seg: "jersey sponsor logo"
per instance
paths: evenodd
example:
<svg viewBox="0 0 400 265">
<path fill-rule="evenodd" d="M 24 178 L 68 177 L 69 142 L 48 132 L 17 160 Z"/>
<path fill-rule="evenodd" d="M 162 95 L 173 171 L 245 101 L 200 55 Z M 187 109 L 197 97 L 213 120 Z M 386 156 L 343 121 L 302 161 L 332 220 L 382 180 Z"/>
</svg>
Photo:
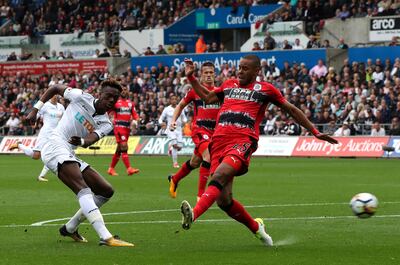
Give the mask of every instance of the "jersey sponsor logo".
<svg viewBox="0 0 400 265">
<path fill-rule="evenodd" d="M 219 103 L 213 104 L 207 104 L 202 100 L 195 100 L 195 103 L 196 107 L 206 109 L 220 109 L 220 105 Z"/>
<path fill-rule="evenodd" d="M 238 112 L 227 111 L 220 114 L 219 120 L 219 124 L 223 126 L 231 125 L 236 127 L 243 128 L 248 128 L 254 131 L 255 119 L 250 116 L 250 115 L 246 113 Z"/>
<path fill-rule="evenodd" d="M 251 90 L 243 88 L 234 88 L 232 89 L 225 89 L 224 92 L 225 98 L 233 99 L 237 99 L 246 101 L 250 101 L 255 102 L 259 104 L 263 104 L 267 99 L 267 95 L 263 93 L 253 90 Z"/>
<path fill-rule="evenodd" d="M 74 117 L 76 121 L 77 121 L 85 128 L 91 133 L 94 132 L 95 128 L 80 112 L 77 112 Z"/>
</svg>

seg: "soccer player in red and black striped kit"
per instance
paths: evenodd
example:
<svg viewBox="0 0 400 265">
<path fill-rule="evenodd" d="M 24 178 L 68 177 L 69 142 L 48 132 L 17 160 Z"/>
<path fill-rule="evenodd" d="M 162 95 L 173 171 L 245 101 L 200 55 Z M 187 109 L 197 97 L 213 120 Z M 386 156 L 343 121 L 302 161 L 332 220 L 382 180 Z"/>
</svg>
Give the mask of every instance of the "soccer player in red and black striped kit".
<svg viewBox="0 0 400 265">
<path fill-rule="evenodd" d="M 337 144 L 336 140 L 325 134 L 320 133 L 305 116 L 302 111 L 290 103 L 283 97 L 278 89 L 266 82 L 257 82 L 256 78 L 261 68 L 259 56 L 247 55 L 241 59 L 239 64 L 238 79 L 230 79 L 226 81 L 216 90 L 210 91 L 201 85 L 193 75 L 193 61 L 186 60 L 185 73 L 197 94 L 207 103 L 222 102 L 221 109 L 218 116 L 217 123 L 209 148 L 211 157 L 211 178 L 207 188 L 193 210 L 187 201 L 182 201 L 181 210 L 183 217 L 181 226 L 185 229 L 189 229 L 194 221 L 198 219 L 214 202 L 232 218 L 247 226 L 251 232 L 267 246 L 273 246 L 272 238 L 266 233 L 262 218 L 253 219 L 240 203 L 232 197 L 232 189 L 234 177 L 242 175 L 247 172 L 252 153 L 256 150 L 259 137 L 259 125 L 265 114 L 265 110 L 269 103 L 276 105 L 293 117 L 298 123 L 307 129 L 316 137 L 332 144 Z"/>
<path fill-rule="evenodd" d="M 139 117 L 132 102 L 129 98 L 129 90 L 127 86 L 122 86 L 122 91 L 119 98 L 114 107 L 114 110 L 109 113 L 114 116 L 113 122 L 114 126 L 114 133 L 116 140 L 117 144 L 117 148 L 111 162 L 110 166 L 108 170 L 108 174 L 114 176 L 118 176 L 118 174 L 115 170 L 115 167 L 121 157 L 124 164 L 127 170 L 127 174 L 131 175 L 139 172 L 139 169 L 133 168 L 132 169 L 127 151 L 128 151 L 128 144 L 127 144 L 130 133 L 131 123 L 133 121 L 138 121 Z"/>
<path fill-rule="evenodd" d="M 175 109 L 171 122 L 171 130 L 175 130 L 175 122 L 185 107 L 192 102 L 194 103 L 194 115 L 192 123 L 192 139 L 195 145 L 194 152 L 190 160 L 186 161 L 178 172 L 172 176 L 168 176 L 168 178 L 170 185 L 169 191 L 172 198 L 176 198 L 177 192 L 177 188 L 179 181 L 185 177 L 194 169 L 200 167 L 199 173 L 198 190 L 197 198 L 199 199 L 205 190 L 209 175 L 210 165 L 210 156 L 208 151 L 208 147 L 216 124 L 216 120 L 220 107 L 219 101 L 215 104 L 207 104 L 191 89 L 179 103 Z M 200 81 L 202 85 L 211 91 L 215 89 L 214 85 L 215 75 L 215 65 L 211 62 L 204 62 L 200 67 L 201 74 Z"/>
</svg>

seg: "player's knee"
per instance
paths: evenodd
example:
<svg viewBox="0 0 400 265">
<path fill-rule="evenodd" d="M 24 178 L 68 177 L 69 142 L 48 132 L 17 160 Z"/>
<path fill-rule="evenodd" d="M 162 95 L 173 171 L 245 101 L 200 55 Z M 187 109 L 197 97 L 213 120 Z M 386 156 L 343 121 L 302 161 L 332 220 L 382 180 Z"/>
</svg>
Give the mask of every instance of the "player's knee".
<svg viewBox="0 0 400 265">
<path fill-rule="evenodd" d="M 114 192 L 114 190 L 112 186 L 110 185 L 106 185 L 108 186 L 104 187 L 100 195 L 107 198 L 111 198 L 113 196 Z"/>
<path fill-rule="evenodd" d="M 194 159 L 190 160 L 190 167 L 194 169 L 195 168 L 196 168 L 200 167 L 201 161 L 195 160 L 197 159 Z"/>
<path fill-rule="evenodd" d="M 217 170 L 216 173 L 215 171 L 212 177 L 212 180 L 217 182 L 224 186 L 231 180 L 232 176 L 226 172 L 225 172 L 221 170 Z"/>
</svg>

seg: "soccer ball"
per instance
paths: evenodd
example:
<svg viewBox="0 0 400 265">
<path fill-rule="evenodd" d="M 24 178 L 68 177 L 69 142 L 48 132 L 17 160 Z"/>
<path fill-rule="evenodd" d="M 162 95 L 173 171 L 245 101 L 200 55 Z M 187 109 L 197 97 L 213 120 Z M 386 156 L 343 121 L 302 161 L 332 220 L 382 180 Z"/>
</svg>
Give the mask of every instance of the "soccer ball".
<svg viewBox="0 0 400 265">
<path fill-rule="evenodd" d="M 378 206 L 378 201 L 376 197 L 372 194 L 368 193 L 361 193 L 357 194 L 352 198 L 350 202 L 350 206 L 353 212 L 357 217 L 362 218 L 368 218 L 375 214 L 376 211 Z"/>
</svg>

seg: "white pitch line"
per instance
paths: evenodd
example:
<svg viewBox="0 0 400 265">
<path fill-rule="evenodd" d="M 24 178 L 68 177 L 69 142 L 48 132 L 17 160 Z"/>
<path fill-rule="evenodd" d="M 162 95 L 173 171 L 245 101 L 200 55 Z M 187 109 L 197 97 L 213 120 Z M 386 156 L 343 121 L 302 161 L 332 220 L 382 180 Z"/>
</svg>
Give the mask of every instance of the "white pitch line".
<svg viewBox="0 0 400 265">
<path fill-rule="evenodd" d="M 280 204 L 258 205 L 254 205 L 244 206 L 247 208 L 259 208 L 280 207 L 298 207 L 319 206 L 342 205 L 349 204 L 344 202 L 331 202 L 333 203 L 325 202 L 319 203 L 310 203 L 288 204 Z M 176 208 L 174 209 L 168 209 L 150 210 L 130 211 L 124 212 L 104 213 L 101 215 L 106 216 L 118 215 L 141 214 L 150 213 L 171 212 L 175 212 L 180 210 Z M 60 218 L 47 220 L 38 222 L 28 225 L 16 225 L 18 224 L 4 225 L 0 226 L 1 227 L 6 227 L 35 226 L 42 226 L 50 223 L 68 220 L 72 217 L 66 217 L 64 218 Z M 393 201 L 389 202 L 381 202 L 381 204 L 396 204 L 400 203 L 400 201 Z M 217 207 L 213 207 L 209 209 L 220 209 Z"/>
<path fill-rule="evenodd" d="M 322 202 L 320 203 L 310 203 L 288 204 L 279 204 L 259 205 L 255 205 L 245 206 L 243 207 L 250 208 L 259 208 L 280 207 L 296 207 L 319 206 L 342 205 L 346 205 L 349 203 L 341 202 L 326 203 Z M 174 209 L 169 209 L 151 210 L 129 211 L 125 212 L 103 213 L 101 214 L 104 216 L 120 215 L 139 214 L 151 213 L 170 212 L 175 212 L 180 210 L 176 208 Z M 41 226 L 45 224 L 61 221 L 69 220 L 72 217 L 66 217 L 64 218 L 60 218 L 47 220 L 34 223 L 29 226 Z M 400 203 L 400 201 L 394 201 L 390 202 L 381 202 L 381 204 L 396 204 Z M 220 209 L 217 207 L 212 207 L 211 210 Z"/>
<path fill-rule="evenodd" d="M 327 220 L 350 219 L 356 219 L 358 218 L 352 215 L 350 216 L 320 216 L 298 217 L 285 217 L 267 218 L 263 218 L 266 222 L 283 221 L 296 221 L 303 220 L 312 221 Z M 106 222 L 106 225 L 115 225 L 136 224 L 163 224 L 182 223 L 178 220 L 150 220 L 148 221 L 132 221 L 110 222 Z M 4 225 L 0 225 L 0 228 L 8 228 L 29 227 L 44 227 L 59 226 L 64 224 L 62 223 L 55 223 L 51 224 L 47 223 L 40 226 L 29 225 L 20 225 L 16 224 Z M 198 222 L 210 223 L 219 222 L 232 222 L 235 220 L 226 218 L 227 219 L 207 219 L 195 221 Z M 379 215 L 372 217 L 373 219 L 378 218 L 378 219 L 391 218 L 400 218 L 400 214 L 394 214 L 392 215 Z M 82 223 L 82 225 L 90 225 L 87 223 Z"/>
</svg>

